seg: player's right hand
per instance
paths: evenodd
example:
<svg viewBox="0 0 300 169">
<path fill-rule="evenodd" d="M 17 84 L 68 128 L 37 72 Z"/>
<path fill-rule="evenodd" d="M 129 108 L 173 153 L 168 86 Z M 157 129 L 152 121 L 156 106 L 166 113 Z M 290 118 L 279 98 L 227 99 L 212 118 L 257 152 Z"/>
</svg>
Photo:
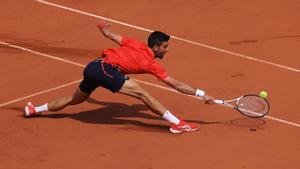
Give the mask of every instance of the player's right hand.
<svg viewBox="0 0 300 169">
<path fill-rule="evenodd" d="M 205 104 L 214 104 L 215 102 L 213 97 L 209 95 L 205 95 L 201 98 L 203 98 Z"/>
</svg>

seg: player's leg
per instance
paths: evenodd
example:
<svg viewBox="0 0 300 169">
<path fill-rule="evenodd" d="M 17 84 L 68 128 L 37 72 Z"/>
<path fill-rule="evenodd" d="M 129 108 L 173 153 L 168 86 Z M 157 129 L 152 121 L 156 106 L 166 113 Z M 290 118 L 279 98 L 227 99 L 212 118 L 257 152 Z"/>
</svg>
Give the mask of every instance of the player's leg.
<svg viewBox="0 0 300 169">
<path fill-rule="evenodd" d="M 199 127 L 197 124 L 193 123 L 188 123 L 184 121 L 179 119 L 169 111 L 169 110 L 153 97 L 146 91 L 135 81 L 132 79 L 128 79 L 130 80 L 126 80 L 122 87 L 118 92 L 133 97 L 137 98 L 141 100 L 147 105 L 150 110 L 156 114 L 157 114 L 171 123 L 170 131 L 173 133 L 177 133 L 194 131 L 198 129 Z"/>
<path fill-rule="evenodd" d="M 40 106 L 35 107 L 31 102 L 28 102 L 26 107 L 25 108 L 25 117 L 31 117 L 39 115 L 43 112 L 48 111 L 58 111 L 68 106 L 69 105 L 74 105 L 79 104 L 83 102 L 89 98 L 90 94 L 91 93 L 87 93 L 83 92 L 78 88 L 73 95 L 69 96 L 62 97 L 49 102 L 44 104 Z"/>
<path fill-rule="evenodd" d="M 141 100 L 147 105 L 150 110 L 166 119 L 172 123 L 177 124 L 181 121 L 177 118 L 169 111 L 159 102 L 147 92 L 134 80 L 129 78 L 123 74 L 116 68 L 111 66 L 111 65 L 104 62 L 101 62 L 101 68 L 102 76 L 98 76 L 101 77 L 105 77 L 107 78 L 102 78 L 102 81 L 101 86 L 109 90 L 114 93 L 117 92 L 131 96 L 137 98 Z"/>
<path fill-rule="evenodd" d="M 51 111 L 58 111 L 64 108 L 69 105 L 74 105 L 79 104 L 83 102 L 89 98 L 90 94 L 91 93 L 86 93 L 80 90 L 80 88 L 78 88 L 72 96 L 61 97 L 61 98 L 55 100 L 48 103 L 48 110 Z"/>
<path fill-rule="evenodd" d="M 158 101 L 153 97 L 145 90 L 134 80 L 132 79 L 128 79 L 130 80 L 127 80 L 119 91 L 119 93 L 120 93 L 134 97 L 139 99 L 143 101 L 151 111 L 158 115 L 163 116 L 164 114 L 167 110 L 168 109 L 164 106 Z"/>
<path fill-rule="evenodd" d="M 84 77 L 80 84 L 78 89 L 75 91 L 73 95 L 62 97 L 49 102 L 44 104 L 40 106 L 35 107 L 31 102 L 28 102 L 25 108 L 25 117 L 33 117 L 39 115 L 43 112 L 48 111 L 58 111 L 64 108 L 69 105 L 75 105 L 81 103 L 87 99 L 88 99 L 90 95 L 99 85 L 95 80 L 94 76 L 98 75 L 99 66 L 99 62 L 94 61 L 89 63 L 86 67 L 84 71 Z"/>
</svg>

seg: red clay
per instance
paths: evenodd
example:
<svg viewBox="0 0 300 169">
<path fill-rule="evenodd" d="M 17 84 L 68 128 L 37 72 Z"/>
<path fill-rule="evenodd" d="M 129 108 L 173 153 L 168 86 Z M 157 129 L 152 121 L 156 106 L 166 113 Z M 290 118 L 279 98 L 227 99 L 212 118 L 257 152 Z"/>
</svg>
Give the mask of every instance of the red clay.
<svg viewBox="0 0 300 169">
<path fill-rule="evenodd" d="M 278 169 L 287 168 L 296 169 L 300 168 L 299 159 L 300 145 L 299 128 L 266 119 L 248 120 L 232 110 L 217 106 L 207 106 L 195 99 L 149 86 L 143 86 L 152 94 L 179 116 L 200 123 L 202 128 L 197 132 L 179 135 L 173 135 L 168 132 L 168 124 L 153 114 L 139 101 L 122 95 L 114 94 L 99 88 L 89 101 L 77 106 L 70 107 L 56 114 L 46 114 L 41 118 L 23 119 L 22 113 L 25 103 L 30 100 L 34 103 L 41 104 L 54 98 L 72 93 L 78 85 L 73 85 L 0 108 L 0 132 L 0 169 L 59 168 L 147 169 L 197 169 L 201 168 L 214 169 Z M 300 26 L 296 16 L 300 15 L 297 0 L 257 1 L 246 2 L 224 1 L 160 1 L 87 1 L 83 2 L 59 0 L 52 2 L 152 29 L 159 30 L 192 40 L 300 69 L 299 58 Z M 297 73 L 210 50 L 171 39 L 171 50 L 161 62 L 172 76 L 194 86 L 205 89 L 209 93 L 218 98 L 228 99 L 244 94 L 267 90 L 272 107 L 270 115 L 298 123 L 300 118 L 299 112 L 295 107 L 298 101 L 300 79 Z M 97 19 L 41 4 L 31 0 L 13 0 L 0 2 L 2 20 L 0 30 L 0 40 L 41 52 L 85 64 L 98 55 L 100 49 L 114 46 L 114 44 L 100 35 L 96 27 Z M 82 68 L 0 45 L 1 80 L 0 85 L 0 104 L 41 91 L 80 79 Z M 141 40 L 146 39 L 148 33 L 114 24 L 113 29 L 123 35 L 133 37 Z M 162 85 L 156 78 L 148 75 L 133 75 L 138 79 Z"/>
</svg>

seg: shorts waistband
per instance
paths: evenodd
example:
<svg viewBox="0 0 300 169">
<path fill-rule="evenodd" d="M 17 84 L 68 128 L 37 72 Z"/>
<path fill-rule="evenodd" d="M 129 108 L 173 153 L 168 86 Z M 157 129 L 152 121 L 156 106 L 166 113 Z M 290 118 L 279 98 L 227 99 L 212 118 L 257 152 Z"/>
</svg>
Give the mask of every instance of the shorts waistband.
<svg viewBox="0 0 300 169">
<path fill-rule="evenodd" d="M 120 71 L 119 66 L 113 65 L 105 61 L 104 58 L 99 57 L 97 58 L 92 62 L 97 62 L 101 63 L 101 67 L 105 62 L 105 64 L 109 64 L 110 65 L 114 68 L 119 69 L 117 70 L 121 72 L 121 69 Z"/>
</svg>

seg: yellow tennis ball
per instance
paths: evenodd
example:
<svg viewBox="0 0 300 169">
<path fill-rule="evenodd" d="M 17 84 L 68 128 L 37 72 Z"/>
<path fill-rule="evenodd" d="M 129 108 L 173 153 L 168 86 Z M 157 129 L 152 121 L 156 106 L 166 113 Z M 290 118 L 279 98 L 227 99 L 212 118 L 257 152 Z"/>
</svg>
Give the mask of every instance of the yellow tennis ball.
<svg viewBox="0 0 300 169">
<path fill-rule="evenodd" d="M 268 97 L 268 93 L 265 91 L 261 91 L 259 94 L 259 96 L 263 98 L 267 98 Z"/>
</svg>

